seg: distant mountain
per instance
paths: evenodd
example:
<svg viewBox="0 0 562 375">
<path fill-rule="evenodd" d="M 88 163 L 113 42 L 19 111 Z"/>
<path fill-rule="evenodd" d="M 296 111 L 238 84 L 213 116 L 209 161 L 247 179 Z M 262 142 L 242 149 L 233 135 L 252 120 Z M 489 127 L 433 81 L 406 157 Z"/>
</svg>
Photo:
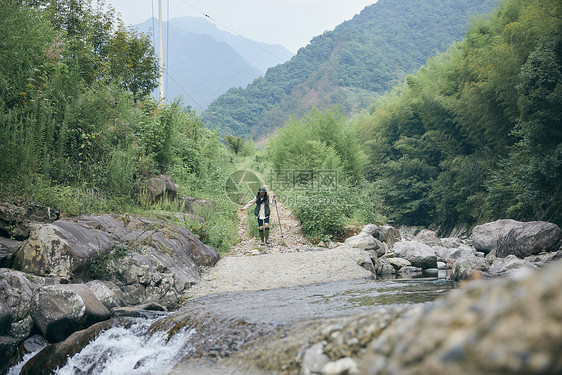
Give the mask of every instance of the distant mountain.
<svg viewBox="0 0 562 375">
<path fill-rule="evenodd" d="M 440 51 L 446 50 L 451 43 L 461 40 L 465 33 L 469 19 L 475 15 L 489 13 L 497 4 L 497 0 L 381 0 L 365 8 L 362 12 L 334 29 L 314 38 L 308 46 L 301 48 L 291 60 L 268 70 L 266 75 L 257 79 L 246 88 L 233 88 L 215 100 L 203 114 L 203 120 L 209 128 L 219 128 L 222 133 L 246 136 L 256 139 L 271 133 L 275 127 L 281 127 L 291 115 L 300 116 L 314 107 L 323 108 L 337 105 L 348 114 L 352 114 L 368 106 L 373 99 L 392 87 L 426 62 L 427 58 Z"/>
<path fill-rule="evenodd" d="M 262 74 L 265 74 L 268 68 L 288 61 L 294 54 L 281 45 L 276 45 L 258 42 L 249 40 L 241 36 L 233 34 L 229 32 L 218 29 L 215 25 L 203 18 L 195 17 L 183 17 L 179 18 L 172 18 L 169 23 L 190 33 L 209 35 L 219 42 L 224 42 L 231 46 L 235 51 L 252 65 L 260 70 Z"/>
<path fill-rule="evenodd" d="M 172 100 L 181 95 L 186 103 L 198 111 L 204 110 L 215 99 L 229 89 L 235 87 L 244 87 L 264 73 L 255 66 L 267 66 L 266 62 L 269 57 L 249 61 L 234 49 L 231 45 L 205 33 L 205 29 L 212 31 L 214 26 L 205 20 L 199 23 L 201 32 L 195 33 L 186 31 L 186 19 L 177 19 L 163 24 L 164 54 L 165 68 L 167 72 L 165 89 L 167 99 Z M 145 22 L 134 27 L 140 31 L 152 34 L 152 28 L 155 27 L 154 38 L 158 54 L 158 21 L 150 19 Z M 228 39 L 228 33 L 216 30 L 215 34 L 224 39 Z M 234 44 L 240 49 L 241 42 L 233 35 Z M 249 45 L 248 50 L 255 46 L 247 40 L 241 39 Z M 278 61 L 270 63 L 275 64 L 281 63 Z M 154 95 L 159 95 L 157 90 Z"/>
</svg>

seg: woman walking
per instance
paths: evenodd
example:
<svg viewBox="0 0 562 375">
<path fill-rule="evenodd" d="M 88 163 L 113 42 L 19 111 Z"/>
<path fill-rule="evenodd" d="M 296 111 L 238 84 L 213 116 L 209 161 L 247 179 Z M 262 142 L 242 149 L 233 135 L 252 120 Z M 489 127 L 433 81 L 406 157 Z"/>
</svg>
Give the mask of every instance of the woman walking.
<svg viewBox="0 0 562 375">
<path fill-rule="evenodd" d="M 254 214 L 257 218 L 259 230 L 259 233 L 261 241 L 261 245 L 269 244 L 269 223 L 270 209 L 269 204 L 271 199 L 268 195 L 265 187 L 260 187 L 257 194 L 255 198 L 254 198 L 243 207 L 242 210 L 245 210 L 253 204 L 255 203 L 256 205 L 254 210 Z"/>
</svg>

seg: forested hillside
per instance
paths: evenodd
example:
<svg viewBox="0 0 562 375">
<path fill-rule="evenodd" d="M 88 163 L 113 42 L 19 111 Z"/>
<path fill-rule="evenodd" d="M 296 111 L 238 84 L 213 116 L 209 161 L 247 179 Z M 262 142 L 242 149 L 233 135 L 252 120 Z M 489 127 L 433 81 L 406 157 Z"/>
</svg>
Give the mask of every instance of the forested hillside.
<svg viewBox="0 0 562 375">
<path fill-rule="evenodd" d="M 247 136 L 255 138 L 268 134 L 276 127 L 282 127 L 291 115 L 301 116 L 313 107 L 324 108 L 338 104 L 346 114 L 355 113 L 369 105 L 372 99 L 388 90 L 424 63 L 428 57 L 439 51 L 443 51 L 454 41 L 460 40 L 465 33 L 467 20 L 473 15 L 487 13 L 498 3 L 494 0 L 399 0 L 380 0 L 337 28 L 314 38 L 309 45 L 302 49 L 288 62 L 270 69 L 265 76 L 257 79 L 246 88 L 233 88 L 213 102 L 202 116 L 205 125 L 213 129 L 218 128 L 222 133 Z"/>
<path fill-rule="evenodd" d="M 562 223 L 562 6 L 559 0 L 504 0 L 499 8 L 488 19 L 480 21 L 471 27 L 463 41 L 433 59 L 416 73 L 353 120 L 368 155 L 367 178 L 375 183 L 388 209 L 387 214 L 399 223 L 420 225 L 439 224 L 443 230 L 461 223 L 472 223 L 499 218 L 510 218 L 522 220 L 543 220 Z"/>
<path fill-rule="evenodd" d="M 112 10 L 105 11 L 96 0 L 74 0 L 62 2 L 43 0 L 24 2 L 17 0 L 0 0 L 0 158 L 0 200 L 28 206 L 46 205 L 67 215 L 106 212 L 143 212 L 153 207 L 138 198 L 148 178 L 165 174 L 170 175 L 178 186 L 178 194 L 217 199 L 220 206 L 206 217 L 206 225 L 192 228 L 200 238 L 218 249 L 224 250 L 236 239 L 235 206 L 221 198 L 224 191 L 215 181 L 225 179 L 234 167 L 234 157 L 221 142 L 218 136 L 204 127 L 194 112 L 178 103 L 167 105 L 157 102 L 149 95 L 156 86 L 158 68 L 150 38 L 144 34 L 126 29 Z"/>
</svg>

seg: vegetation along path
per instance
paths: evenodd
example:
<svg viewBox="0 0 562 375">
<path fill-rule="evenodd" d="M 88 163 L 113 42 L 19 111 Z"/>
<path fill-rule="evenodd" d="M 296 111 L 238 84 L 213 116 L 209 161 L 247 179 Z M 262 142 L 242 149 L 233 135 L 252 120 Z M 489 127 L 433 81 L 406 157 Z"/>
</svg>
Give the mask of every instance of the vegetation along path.
<svg viewBox="0 0 562 375">
<path fill-rule="evenodd" d="M 194 298 L 224 292 L 251 290 L 274 289 L 301 285 L 370 277 L 370 273 L 358 265 L 349 249 L 338 247 L 328 249 L 313 247 L 301 232 L 299 222 L 282 202 L 277 201 L 277 208 L 274 203 L 271 208 L 271 218 L 272 226 L 269 245 L 261 246 L 258 239 L 252 237 L 248 223 L 253 226 L 255 219 L 251 217 L 248 221 L 248 214 L 252 215 L 252 210 L 239 212 L 239 230 L 240 242 L 213 267 L 205 271 L 201 281 L 188 290 L 188 296 Z M 283 231 L 282 237 L 277 216 L 278 211 Z M 275 193 L 268 188 L 269 193 L 272 197 Z"/>
</svg>

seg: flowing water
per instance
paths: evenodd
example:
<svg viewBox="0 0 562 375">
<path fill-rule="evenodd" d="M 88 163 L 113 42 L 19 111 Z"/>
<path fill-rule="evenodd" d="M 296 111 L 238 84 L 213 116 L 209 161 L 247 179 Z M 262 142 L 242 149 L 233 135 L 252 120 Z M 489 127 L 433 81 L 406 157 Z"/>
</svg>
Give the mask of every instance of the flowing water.
<svg viewBox="0 0 562 375">
<path fill-rule="evenodd" d="M 427 279 L 357 280 L 261 291 L 224 293 L 191 300 L 181 309 L 162 318 L 148 319 L 119 319 L 114 327 L 100 334 L 78 353 L 70 358 L 65 366 L 55 372 L 60 375 L 73 374 L 168 374 L 176 364 L 187 358 L 222 357 L 243 349 L 245 344 L 259 337 L 301 322 L 322 320 L 355 315 L 372 311 L 385 306 L 405 307 L 431 301 L 454 287 L 453 283 L 445 279 L 429 278 Z"/>
</svg>

